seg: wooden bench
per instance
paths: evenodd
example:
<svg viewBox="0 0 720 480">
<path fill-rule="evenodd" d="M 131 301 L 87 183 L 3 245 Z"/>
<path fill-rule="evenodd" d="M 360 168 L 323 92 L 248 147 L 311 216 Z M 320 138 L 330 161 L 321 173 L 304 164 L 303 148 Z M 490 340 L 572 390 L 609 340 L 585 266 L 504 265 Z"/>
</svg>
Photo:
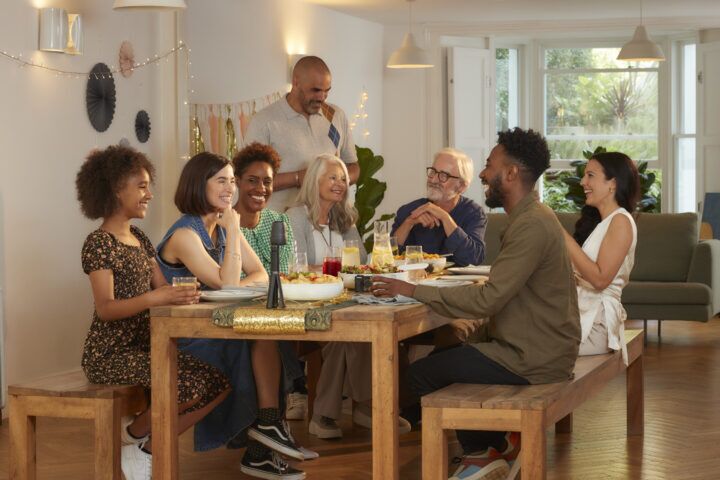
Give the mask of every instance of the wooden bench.
<svg viewBox="0 0 720 480">
<path fill-rule="evenodd" d="M 9 420 L 10 452 L 9 479 L 14 480 L 36 480 L 36 417 L 51 417 L 93 419 L 95 427 L 95 457 L 94 480 L 121 480 L 120 457 L 120 425 L 122 416 L 136 413 L 147 408 L 147 400 L 143 387 L 130 385 L 113 386 L 89 384 L 83 372 L 74 372 L 70 374 L 62 374 L 25 384 L 9 386 Z"/>
<path fill-rule="evenodd" d="M 627 400 L 627 435 L 642 435 L 644 427 L 643 378 L 642 354 L 644 334 L 642 330 L 629 330 L 625 332 L 629 364 L 626 368 L 619 352 L 602 355 L 579 357 L 576 363 L 574 378 L 568 382 L 526 386 L 455 384 L 422 397 L 422 479 L 427 480 L 447 480 L 447 430 L 519 431 L 522 437 L 522 454 L 519 460 L 523 480 L 538 480 L 546 478 L 546 429 L 554 423 L 557 433 L 568 433 L 572 431 L 572 411 L 599 391 L 614 377 L 626 370 Z"/>
</svg>

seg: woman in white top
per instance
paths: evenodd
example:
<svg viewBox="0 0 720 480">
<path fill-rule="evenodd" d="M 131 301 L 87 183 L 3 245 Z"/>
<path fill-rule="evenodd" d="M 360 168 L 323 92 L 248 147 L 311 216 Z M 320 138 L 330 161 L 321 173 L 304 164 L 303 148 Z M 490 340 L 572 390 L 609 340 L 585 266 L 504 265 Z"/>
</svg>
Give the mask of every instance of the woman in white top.
<svg viewBox="0 0 720 480">
<path fill-rule="evenodd" d="M 575 227 L 574 238 L 565 232 L 566 243 L 576 274 L 582 334 L 579 355 L 591 355 L 621 350 L 626 364 L 627 360 L 624 336 L 624 324 L 626 313 L 621 303 L 622 290 L 628 282 L 634 262 L 637 233 L 636 226 L 632 216 L 639 194 L 639 176 L 635 164 L 627 155 L 617 152 L 597 153 L 587 164 L 581 183 L 586 196 L 586 204 Z"/>
<path fill-rule="evenodd" d="M 346 167 L 340 158 L 332 155 L 321 155 L 310 163 L 296 201 L 297 205 L 287 211 L 299 252 L 306 251 L 308 263 L 317 267 L 322 263 L 324 252 L 331 247 L 342 247 L 345 240 L 357 240 L 360 246 L 361 263 L 366 261 L 366 253 L 355 225 L 358 215 L 349 198 L 349 175 Z M 314 413 L 309 426 L 310 433 L 324 439 L 342 437 L 342 431 L 337 423 L 341 414 L 343 394 L 353 400 L 353 422 L 366 427 L 371 427 L 371 351 L 368 343 L 329 342 L 322 349 L 323 363 L 317 386 L 317 395 L 314 405 Z M 409 422 L 400 418 L 399 431 L 404 433 L 410 430 Z"/>
</svg>

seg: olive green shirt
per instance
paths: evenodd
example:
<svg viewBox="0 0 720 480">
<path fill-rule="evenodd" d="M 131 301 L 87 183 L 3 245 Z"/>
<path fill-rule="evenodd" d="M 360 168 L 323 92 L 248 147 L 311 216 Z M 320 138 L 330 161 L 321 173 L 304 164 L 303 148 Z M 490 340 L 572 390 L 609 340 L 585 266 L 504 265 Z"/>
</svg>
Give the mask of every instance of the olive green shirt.
<svg viewBox="0 0 720 480">
<path fill-rule="evenodd" d="M 458 318 L 476 318 L 489 317 L 486 341 L 472 345 L 486 356 L 533 384 L 563 381 L 571 378 L 580 342 L 580 326 L 576 287 L 560 224 L 552 211 L 537 201 L 536 193 L 530 193 L 509 214 L 507 230 L 501 235 L 501 249 L 485 284 L 448 288 L 418 286 L 413 296 L 442 315 Z"/>
</svg>

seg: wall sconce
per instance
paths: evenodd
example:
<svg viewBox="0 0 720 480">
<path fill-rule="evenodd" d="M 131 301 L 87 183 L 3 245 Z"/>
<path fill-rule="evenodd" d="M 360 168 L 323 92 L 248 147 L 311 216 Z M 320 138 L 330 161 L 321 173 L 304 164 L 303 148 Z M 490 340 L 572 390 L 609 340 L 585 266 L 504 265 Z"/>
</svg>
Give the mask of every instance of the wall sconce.
<svg viewBox="0 0 720 480">
<path fill-rule="evenodd" d="M 287 77 L 288 83 L 292 84 L 293 74 L 293 70 L 296 64 L 299 60 L 308 55 L 304 54 L 294 53 L 296 54 L 288 54 L 288 66 Z"/>
<path fill-rule="evenodd" d="M 44 51 L 73 54 L 76 55 L 82 54 L 83 50 L 82 17 L 78 14 L 68 14 L 64 9 L 54 8 L 40 9 L 39 34 L 39 49 Z"/>
</svg>

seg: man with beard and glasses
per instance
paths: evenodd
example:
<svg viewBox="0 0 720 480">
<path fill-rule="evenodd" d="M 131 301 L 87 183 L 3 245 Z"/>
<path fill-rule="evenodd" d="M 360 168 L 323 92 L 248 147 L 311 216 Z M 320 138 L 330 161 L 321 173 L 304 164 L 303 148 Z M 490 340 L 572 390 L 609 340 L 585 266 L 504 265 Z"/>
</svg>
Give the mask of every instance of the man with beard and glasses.
<svg viewBox="0 0 720 480">
<path fill-rule="evenodd" d="M 244 144 L 256 142 L 272 146 L 279 154 L 282 161 L 281 166 L 273 181 L 273 195 L 268 204 L 270 208 L 282 212 L 292 204 L 305 176 L 307 165 L 319 155 L 330 154 L 340 158 L 346 163 L 351 184 L 356 183 L 359 173 L 358 160 L 347 117 L 339 107 L 326 102 L 332 83 L 330 70 L 323 60 L 315 56 L 306 56 L 297 61 L 293 69 L 291 90 L 286 96 L 258 112 L 252 119 L 245 134 Z"/>
<path fill-rule="evenodd" d="M 408 381 L 415 393 L 421 396 L 455 383 L 521 385 L 560 382 L 571 378 L 580 342 L 580 325 L 576 287 L 569 255 L 564 243 L 563 230 L 552 210 L 540 203 L 533 189 L 536 181 L 548 167 L 550 156 L 545 138 L 533 131 L 516 128 L 499 133 L 498 144 L 491 152 L 480 178 L 487 187 L 486 202 L 491 207 L 502 206 L 508 214 L 508 225 L 501 239 L 501 247 L 486 284 L 441 288 L 413 284 L 381 277 L 373 277 L 373 294 L 380 296 L 406 295 L 425 303 L 441 315 L 458 318 L 489 318 L 482 341 L 442 351 L 418 361 L 409 366 Z M 455 478 L 478 480 L 505 477 L 520 448 L 520 434 L 515 433 L 457 430 L 457 437 L 465 452 Z"/>
<path fill-rule="evenodd" d="M 393 235 L 397 236 L 398 245 L 402 251 L 404 245 L 420 245 L 425 253 L 444 254 L 452 254 L 450 260 L 461 266 L 481 264 L 485 255 L 484 235 L 487 219 L 479 204 L 462 195 L 469 186 L 473 176 L 473 161 L 461 151 L 450 148 L 445 148 L 436 153 L 432 166 L 427 168 L 427 198 L 418 199 L 401 207 L 397 213 L 393 227 Z"/>
</svg>

